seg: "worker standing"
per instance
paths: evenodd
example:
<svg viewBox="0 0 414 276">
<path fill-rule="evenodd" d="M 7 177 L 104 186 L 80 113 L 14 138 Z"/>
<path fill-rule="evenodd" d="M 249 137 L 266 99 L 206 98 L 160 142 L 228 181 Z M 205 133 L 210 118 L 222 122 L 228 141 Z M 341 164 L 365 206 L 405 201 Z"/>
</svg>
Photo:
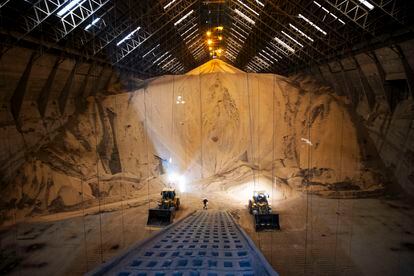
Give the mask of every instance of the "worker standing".
<svg viewBox="0 0 414 276">
<path fill-rule="evenodd" d="M 208 203 L 208 199 L 206 198 L 204 198 L 203 201 L 203 206 L 204 204 L 203 209 L 206 210 L 207 210 Z"/>
</svg>

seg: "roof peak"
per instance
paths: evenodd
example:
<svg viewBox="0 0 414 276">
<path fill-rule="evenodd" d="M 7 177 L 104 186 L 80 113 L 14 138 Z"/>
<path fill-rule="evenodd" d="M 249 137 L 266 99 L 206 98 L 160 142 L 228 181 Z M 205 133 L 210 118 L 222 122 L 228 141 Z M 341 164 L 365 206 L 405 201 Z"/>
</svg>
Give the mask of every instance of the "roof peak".
<svg viewBox="0 0 414 276">
<path fill-rule="evenodd" d="M 235 67 L 220 59 L 212 59 L 192 70 L 186 73 L 185 75 L 197 75 L 201 74 L 218 73 L 230 73 L 234 74 L 241 73 L 245 73 L 245 72 Z"/>
</svg>

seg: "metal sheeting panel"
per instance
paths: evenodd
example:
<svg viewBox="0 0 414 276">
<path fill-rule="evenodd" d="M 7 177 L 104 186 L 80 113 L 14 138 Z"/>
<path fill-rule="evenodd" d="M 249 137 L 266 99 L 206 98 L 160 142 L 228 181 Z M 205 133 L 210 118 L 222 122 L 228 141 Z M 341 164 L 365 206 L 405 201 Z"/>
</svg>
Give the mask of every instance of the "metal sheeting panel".
<svg viewBox="0 0 414 276">
<path fill-rule="evenodd" d="M 125 276 L 129 275 L 152 276 L 165 276 L 169 275 L 178 276 L 216 276 L 222 275 L 253 276 L 278 275 L 271 267 L 252 241 L 236 223 L 228 212 L 218 211 L 199 211 L 190 215 L 184 219 L 164 229 L 130 249 L 129 251 L 105 264 L 87 275 L 114 275 Z"/>
</svg>

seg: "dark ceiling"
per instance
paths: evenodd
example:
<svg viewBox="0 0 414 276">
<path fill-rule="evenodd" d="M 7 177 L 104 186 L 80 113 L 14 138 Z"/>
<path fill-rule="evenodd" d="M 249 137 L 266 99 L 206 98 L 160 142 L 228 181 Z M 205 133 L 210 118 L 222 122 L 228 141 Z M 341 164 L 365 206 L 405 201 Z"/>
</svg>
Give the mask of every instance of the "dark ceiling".
<svg viewBox="0 0 414 276">
<path fill-rule="evenodd" d="M 360 51 L 372 49 L 380 44 L 413 37 L 412 0 L 203 0 L 39 0 L 0 0 L 1 44 L 2 55 L 11 48 L 21 45 L 27 46 L 43 51 L 49 51 L 101 63 L 108 63 L 122 70 L 133 72 L 143 78 L 169 73 L 180 74 L 192 69 L 212 58 L 207 44 L 206 32 L 218 26 L 223 26 L 221 46 L 224 49 L 220 58 L 247 72 L 268 72 L 287 74 L 306 67 Z"/>
</svg>

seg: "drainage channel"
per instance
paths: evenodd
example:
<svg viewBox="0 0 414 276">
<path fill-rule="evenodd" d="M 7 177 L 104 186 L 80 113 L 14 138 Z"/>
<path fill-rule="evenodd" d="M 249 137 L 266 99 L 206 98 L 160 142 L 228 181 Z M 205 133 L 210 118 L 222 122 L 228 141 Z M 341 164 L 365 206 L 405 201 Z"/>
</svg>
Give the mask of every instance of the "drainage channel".
<svg viewBox="0 0 414 276">
<path fill-rule="evenodd" d="M 198 211 L 160 231 L 151 237 L 138 244 L 122 255 L 113 259 L 87 274 L 88 275 L 148 276 L 264 276 L 269 275 L 274 276 L 278 275 L 269 264 L 261 253 L 251 240 L 235 221 L 228 212 L 222 211 L 210 210 L 206 211 Z"/>
</svg>

